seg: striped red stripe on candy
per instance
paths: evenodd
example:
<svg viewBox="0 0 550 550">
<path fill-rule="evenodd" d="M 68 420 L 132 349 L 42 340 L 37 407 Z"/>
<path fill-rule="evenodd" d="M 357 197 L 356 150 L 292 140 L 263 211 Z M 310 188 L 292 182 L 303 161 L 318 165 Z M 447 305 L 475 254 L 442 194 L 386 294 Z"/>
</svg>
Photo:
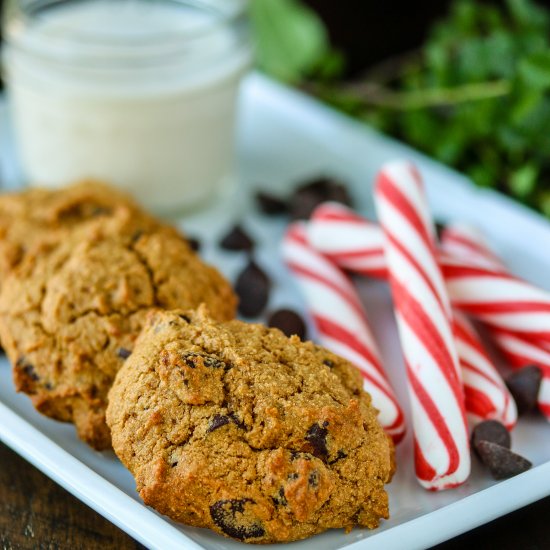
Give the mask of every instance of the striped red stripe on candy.
<svg viewBox="0 0 550 550">
<path fill-rule="evenodd" d="M 366 318 L 359 298 L 349 278 L 329 260 L 314 250 L 308 243 L 304 223 L 297 222 L 290 225 L 283 240 L 282 249 L 283 259 L 296 278 L 303 293 L 309 312 L 317 330 L 320 343 L 328 349 L 350 361 L 360 369 L 364 378 L 365 388 L 372 396 L 373 404 L 380 412 L 379 417 L 380 423 L 396 442 L 401 440 L 405 432 L 404 416 L 383 369 L 378 350 Z"/>
<path fill-rule="evenodd" d="M 325 203 L 316 209 L 308 226 L 308 238 L 311 244 L 326 254 L 339 265 L 347 269 L 372 276 L 372 265 L 376 265 L 375 276 L 387 278 L 386 262 L 383 251 L 384 237 L 382 230 L 375 224 L 366 220 L 346 207 L 336 203 Z M 460 317 L 458 332 L 455 324 L 455 337 L 464 384 L 465 404 L 469 418 L 474 422 L 491 419 L 497 419 L 511 429 L 515 424 L 517 416 L 514 402 L 499 373 L 485 351 L 474 329 L 464 317 Z M 490 254 L 484 255 L 488 247 L 481 238 L 477 238 L 476 245 L 477 256 L 475 262 L 487 265 Z M 492 257 L 492 262 L 502 268 L 496 257 Z M 474 232 L 470 229 L 465 235 L 473 238 Z M 455 250 L 468 251 L 472 248 L 468 246 Z M 452 227 L 455 237 L 461 229 Z M 414 265 L 418 264 L 412 259 Z"/>
<path fill-rule="evenodd" d="M 416 472 L 418 481 L 427 489 L 438 490 L 457 486 L 468 478 L 470 471 L 470 455 L 459 364 L 452 327 L 452 314 L 443 278 L 436 256 L 433 225 L 422 186 L 415 171 L 406 163 L 391 163 L 381 170 L 376 181 L 375 202 L 382 229 L 385 235 L 384 250 L 394 302 L 398 327 L 407 369 L 415 439 Z"/>
</svg>

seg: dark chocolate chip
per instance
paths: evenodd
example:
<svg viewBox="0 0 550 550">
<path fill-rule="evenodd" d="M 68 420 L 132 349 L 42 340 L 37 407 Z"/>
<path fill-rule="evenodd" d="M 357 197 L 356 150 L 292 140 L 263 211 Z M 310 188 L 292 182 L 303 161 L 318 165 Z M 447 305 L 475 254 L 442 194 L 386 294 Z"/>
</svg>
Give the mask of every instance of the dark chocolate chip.
<svg viewBox="0 0 550 550">
<path fill-rule="evenodd" d="M 342 182 L 338 181 L 333 178 L 322 177 L 307 182 L 299 186 L 291 197 L 290 204 L 290 213 L 292 219 L 308 219 L 315 208 L 323 202 L 330 201 L 335 201 L 352 207 L 352 201 L 346 188 Z"/>
<path fill-rule="evenodd" d="M 299 314 L 289 309 L 279 309 L 271 314 L 267 322 L 268 326 L 278 328 L 287 336 L 297 335 L 302 341 L 305 337 L 306 331 L 305 323 Z"/>
<path fill-rule="evenodd" d="M 325 359 L 324 361 L 323 359 L 323 364 L 330 368 L 332 368 L 334 367 L 334 363 L 333 361 L 329 359 Z"/>
<path fill-rule="evenodd" d="M 228 415 L 229 419 L 239 428 L 244 430 L 245 428 L 246 430 L 246 425 L 240 420 L 234 412 L 230 412 Z"/>
<path fill-rule="evenodd" d="M 477 446 L 480 441 L 488 441 L 499 445 L 508 449 L 511 447 L 511 439 L 510 434 L 503 424 L 495 420 L 488 420 L 477 424 L 473 430 L 471 439 L 473 448 L 477 450 Z"/>
<path fill-rule="evenodd" d="M 342 450 L 338 450 L 337 455 L 333 460 L 329 461 L 329 464 L 332 465 L 339 461 L 340 460 L 345 458 L 348 456 L 346 452 Z"/>
<path fill-rule="evenodd" d="M 259 538 L 265 535 L 265 531 L 260 521 L 256 520 L 250 521 L 243 515 L 245 511 L 245 505 L 248 503 L 254 504 L 254 500 L 247 498 L 242 499 L 220 500 L 210 506 L 210 514 L 213 522 L 224 533 L 229 536 L 238 540 L 246 540 L 255 538 Z"/>
<path fill-rule="evenodd" d="M 223 368 L 227 371 L 231 366 L 215 357 L 194 352 L 190 353 L 185 353 L 182 357 L 187 366 L 191 368 L 196 368 L 196 363 L 200 357 L 204 365 L 205 366 L 211 368 Z"/>
<path fill-rule="evenodd" d="M 131 355 L 131 351 L 125 348 L 121 347 L 117 349 L 117 353 L 118 357 L 123 358 L 121 359 L 126 359 Z"/>
<path fill-rule="evenodd" d="M 479 441 L 476 448 L 478 453 L 482 461 L 489 469 L 493 477 L 498 480 L 508 478 L 517 475 L 526 471 L 532 467 L 532 463 L 523 457 L 498 444 L 488 441 Z"/>
<path fill-rule="evenodd" d="M 542 373 L 539 367 L 532 365 L 524 367 L 508 376 L 506 380 L 507 385 L 516 402 L 518 414 L 525 414 L 535 409 L 538 399 L 538 395 L 542 378 Z"/>
<path fill-rule="evenodd" d="M 256 317 L 263 311 L 268 301 L 270 286 L 270 279 L 260 267 L 251 259 L 248 264 L 238 276 L 235 286 L 235 291 L 239 298 L 239 312 L 245 317 Z"/>
<path fill-rule="evenodd" d="M 212 417 L 207 430 L 207 433 L 213 432 L 215 430 L 225 425 L 229 424 L 231 420 L 230 419 L 229 417 L 224 415 L 217 414 Z"/>
<path fill-rule="evenodd" d="M 22 356 L 17 359 L 16 364 L 16 368 L 21 371 L 31 380 L 36 382 L 40 380 L 40 376 L 37 373 L 33 365 L 26 362 L 26 357 Z"/>
<path fill-rule="evenodd" d="M 201 243 L 198 238 L 186 236 L 186 239 L 189 246 L 194 252 L 198 252 L 201 248 Z"/>
<path fill-rule="evenodd" d="M 288 503 L 285 494 L 284 489 L 285 488 L 281 486 L 276 496 L 272 497 L 271 496 L 272 500 L 276 506 L 286 506 Z"/>
<path fill-rule="evenodd" d="M 176 462 L 171 463 L 171 467 L 173 468 L 177 466 L 178 465 L 178 461 L 174 461 Z"/>
<path fill-rule="evenodd" d="M 285 213 L 287 210 L 287 205 L 286 201 L 282 199 L 264 191 L 258 191 L 256 195 L 256 199 L 258 207 L 265 214 L 271 216 Z"/>
<path fill-rule="evenodd" d="M 324 460 L 328 457 L 328 451 L 326 438 L 328 434 L 326 427 L 329 424 L 325 421 L 322 426 L 319 424 L 313 424 L 308 430 L 305 438 L 313 449 L 313 455 Z"/>
<path fill-rule="evenodd" d="M 179 314 L 179 317 L 185 321 L 185 322 L 190 323 L 191 323 L 191 318 L 188 316 L 184 314 Z"/>
<path fill-rule="evenodd" d="M 308 484 L 309 486 L 314 488 L 318 486 L 319 482 L 319 473 L 317 470 L 313 470 L 315 471 L 311 472 L 308 478 Z"/>
<path fill-rule="evenodd" d="M 254 246 L 254 242 L 244 230 L 241 226 L 237 224 L 224 236 L 220 242 L 220 246 L 225 249 L 234 251 L 247 250 L 251 250 Z"/>
</svg>

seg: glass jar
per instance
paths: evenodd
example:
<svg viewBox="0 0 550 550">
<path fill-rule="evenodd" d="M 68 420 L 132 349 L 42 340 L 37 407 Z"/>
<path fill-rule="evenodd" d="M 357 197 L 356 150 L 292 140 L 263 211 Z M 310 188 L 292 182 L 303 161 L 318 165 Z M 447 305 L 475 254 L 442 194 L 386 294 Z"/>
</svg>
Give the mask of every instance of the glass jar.
<svg viewBox="0 0 550 550">
<path fill-rule="evenodd" d="M 127 188 L 146 206 L 160 213 L 192 208 L 213 197 L 233 181 L 234 131 L 239 83 L 251 62 L 251 51 L 247 25 L 245 0 L 10 0 L 4 18 L 6 44 L 3 53 L 8 95 L 12 107 L 16 138 L 25 176 L 33 185 L 60 186 L 85 178 L 99 179 Z"/>
</svg>

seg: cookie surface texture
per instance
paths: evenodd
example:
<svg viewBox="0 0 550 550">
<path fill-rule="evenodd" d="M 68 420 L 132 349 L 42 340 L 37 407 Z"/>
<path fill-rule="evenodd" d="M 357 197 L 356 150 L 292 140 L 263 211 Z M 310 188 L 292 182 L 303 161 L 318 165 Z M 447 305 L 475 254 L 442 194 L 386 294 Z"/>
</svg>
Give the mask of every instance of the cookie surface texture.
<svg viewBox="0 0 550 550">
<path fill-rule="evenodd" d="M 393 474 L 393 447 L 377 420 L 369 395 L 363 391 L 359 371 L 342 359 L 309 342 L 301 342 L 297 337 L 287 338 L 281 331 L 238 321 L 218 322 L 210 319 L 203 307 L 197 312 L 163 312 L 151 314 L 131 356 L 119 372 L 110 393 L 107 419 L 111 428 L 115 452 L 136 478 L 137 488 L 144 502 L 177 521 L 196 526 L 212 528 L 218 533 L 244 542 L 263 543 L 301 539 L 331 528 L 350 529 L 356 525 L 374 528 L 388 515 L 388 499 L 384 487 Z"/>
<path fill-rule="evenodd" d="M 196 307 L 205 302 L 217 319 L 233 319 L 236 300 L 229 284 L 215 269 L 203 263 L 173 229 L 159 224 L 150 218 L 125 214 L 71 230 L 58 242 L 41 243 L 2 281 L 0 296 L 0 339 L 12 363 L 16 388 L 28 394 L 39 411 L 58 420 L 74 422 L 80 437 L 98 450 L 110 447 L 110 435 L 105 420 L 107 393 L 118 370 L 129 355 L 149 310 L 157 308 Z"/>
</svg>

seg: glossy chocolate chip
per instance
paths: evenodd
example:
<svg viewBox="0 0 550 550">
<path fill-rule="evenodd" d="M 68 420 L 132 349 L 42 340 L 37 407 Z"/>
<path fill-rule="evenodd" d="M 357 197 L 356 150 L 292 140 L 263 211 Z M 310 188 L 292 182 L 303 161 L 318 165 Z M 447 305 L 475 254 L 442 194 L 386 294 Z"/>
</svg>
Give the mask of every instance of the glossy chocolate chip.
<svg viewBox="0 0 550 550">
<path fill-rule="evenodd" d="M 258 207 L 262 213 L 271 216 L 285 213 L 287 210 L 287 205 L 286 201 L 267 192 L 263 191 L 258 191 L 256 195 L 256 200 Z"/>
<path fill-rule="evenodd" d="M 121 347 L 117 349 L 117 353 L 118 357 L 123 358 L 121 359 L 126 359 L 131 355 L 131 351 L 126 348 Z"/>
<path fill-rule="evenodd" d="M 487 441 L 479 441 L 477 445 L 476 449 L 482 461 L 489 469 L 493 477 L 498 480 L 508 478 L 517 475 L 526 471 L 532 467 L 532 463 L 523 457 L 498 444 Z"/>
<path fill-rule="evenodd" d="M 242 499 L 230 499 L 217 501 L 210 508 L 210 514 L 213 522 L 223 533 L 238 540 L 246 540 L 265 536 L 265 531 L 260 521 L 256 519 L 251 521 L 244 516 L 246 503 L 254 504 L 254 500 L 247 498 Z"/>
<path fill-rule="evenodd" d="M 267 323 L 269 327 L 278 328 L 287 336 L 297 335 L 300 339 L 304 340 L 306 333 L 306 326 L 301 316 L 292 310 L 288 309 L 279 309 L 270 315 Z"/>
<path fill-rule="evenodd" d="M 220 246 L 225 249 L 234 251 L 247 250 L 251 250 L 254 246 L 254 242 L 241 226 L 237 224 L 231 228 L 231 230 L 224 236 L 220 242 Z"/>
<path fill-rule="evenodd" d="M 200 240 L 194 237 L 189 237 L 189 235 L 186 239 L 189 246 L 194 252 L 198 252 L 201 248 L 201 244 Z"/>
<path fill-rule="evenodd" d="M 480 441 L 488 441 L 499 445 L 508 449 L 511 447 L 511 439 L 510 434 L 503 424 L 495 420 L 487 420 L 476 425 L 472 433 L 472 445 L 477 452 L 477 446 Z"/>
<path fill-rule="evenodd" d="M 308 430 L 305 438 L 312 447 L 314 456 L 315 456 L 324 460 L 328 457 L 328 451 L 326 437 L 327 439 L 328 432 L 327 427 L 329 422 L 323 422 L 323 424 L 313 424 Z"/>
<path fill-rule="evenodd" d="M 542 372 L 537 366 L 531 365 L 523 368 L 513 373 L 506 378 L 506 384 L 514 398 L 517 406 L 518 414 L 525 414 L 535 409 L 538 399 L 538 395 L 542 379 Z"/>
<path fill-rule="evenodd" d="M 230 423 L 231 421 L 229 417 L 225 415 L 216 414 L 212 418 L 207 429 L 207 433 L 213 432 L 217 429 Z"/>
<path fill-rule="evenodd" d="M 303 219 L 308 219 L 315 208 L 320 204 L 327 201 L 333 201 L 342 203 L 352 207 L 352 201 L 345 185 L 341 182 L 332 178 L 326 177 L 322 177 L 307 182 L 299 186 L 290 199 L 290 212 L 292 220 Z"/>
<path fill-rule="evenodd" d="M 239 298 L 239 312 L 245 317 L 256 317 L 263 311 L 268 301 L 271 283 L 269 278 L 263 270 L 251 259 L 248 264 L 238 276 L 235 286 L 235 291 Z"/>
</svg>

